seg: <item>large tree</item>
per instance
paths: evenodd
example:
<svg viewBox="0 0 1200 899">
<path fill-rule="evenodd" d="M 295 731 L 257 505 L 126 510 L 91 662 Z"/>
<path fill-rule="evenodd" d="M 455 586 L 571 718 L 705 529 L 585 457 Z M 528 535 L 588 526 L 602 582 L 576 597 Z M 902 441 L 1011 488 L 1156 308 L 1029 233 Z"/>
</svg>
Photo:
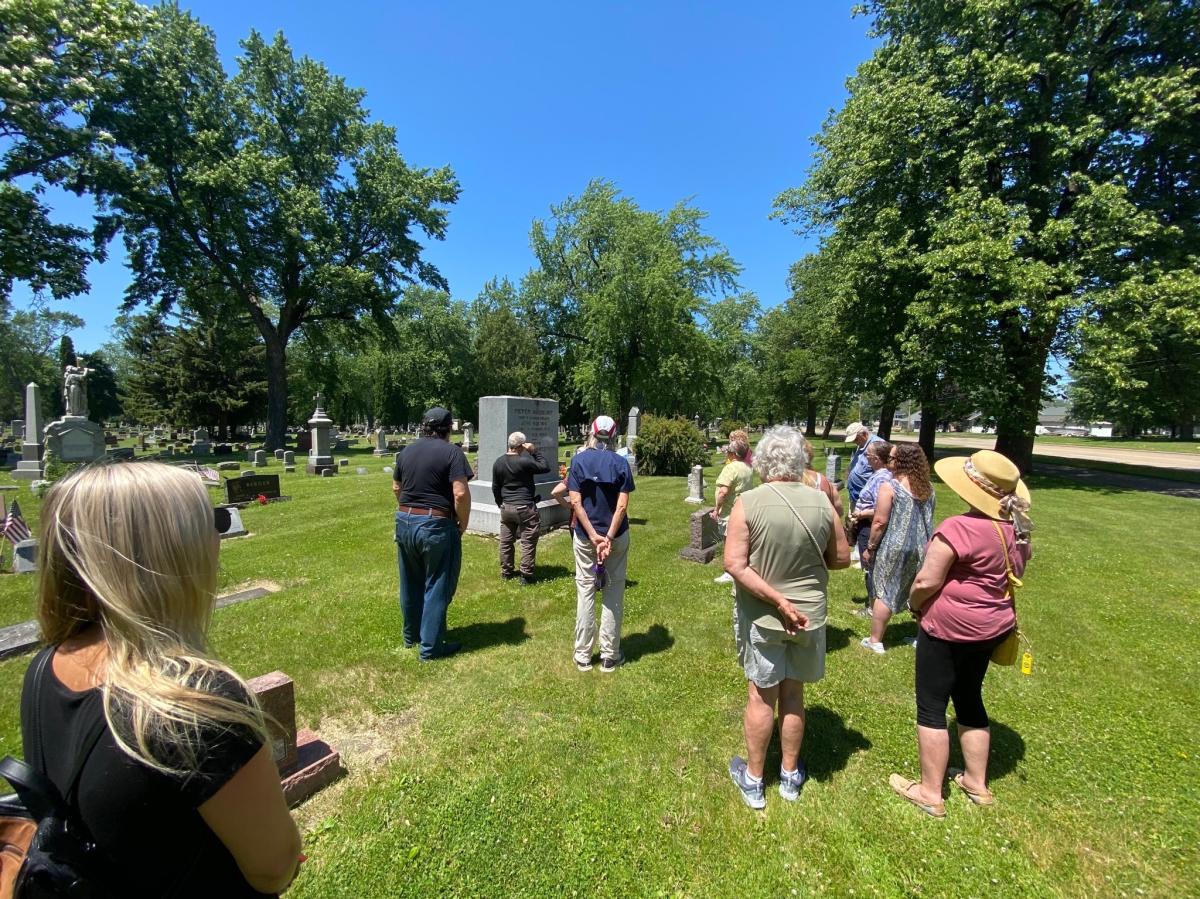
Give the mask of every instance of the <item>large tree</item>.
<svg viewBox="0 0 1200 899">
<path fill-rule="evenodd" d="M 1194 64 L 1197 5 L 1169 0 L 972 0 L 953 4 L 897 0 L 875 0 L 868 5 L 881 46 L 851 86 L 851 99 L 823 130 L 814 176 L 815 189 L 795 210 L 853 247 L 859 221 L 905 222 L 914 206 L 921 216 L 902 231 L 908 245 L 898 259 L 881 255 L 880 277 L 914 273 L 899 346 L 914 370 L 916 391 L 935 395 L 947 382 L 967 386 L 998 425 L 997 448 L 1028 471 L 1037 416 L 1048 388 L 1047 362 L 1068 349 L 1079 319 L 1097 312 L 1132 284 L 1145 294 L 1169 293 L 1196 265 L 1194 255 L 1176 254 L 1153 265 L 1130 264 L 1150 258 L 1144 249 L 1177 239 L 1183 232 L 1135 186 L 1149 163 L 1145 146 L 1192 123 L 1200 84 Z M 824 178 L 826 172 L 851 171 L 854 179 Z M 903 124 L 903 133 L 886 132 L 890 122 Z M 880 129 L 895 139 L 872 139 Z"/>
<path fill-rule="evenodd" d="M 234 302 L 262 336 L 266 357 L 268 448 L 282 447 L 288 420 L 287 347 L 294 334 L 307 328 L 369 316 L 387 330 L 401 287 L 418 281 L 445 288 L 443 276 L 422 257 L 416 231 L 438 240 L 445 235 L 448 204 L 457 200 L 458 184 L 449 168 L 430 170 L 409 167 L 397 151 L 395 129 L 367 119 L 362 93 L 309 58 L 296 59 L 281 34 L 269 43 L 254 32 L 243 42 L 237 73 L 230 79 L 221 68 L 212 32 L 175 6 L 157 8 L 155 26 L 121 74 L 121 103 L 110 109 L 101 122 L 122 149 L 121 167 L 107 172 L 102 200 L 123 232 L 135 276 L 127 302 L 179 303 L 204 319 L 214 314 L 206 299 L 215 295 Z"/>
<path fill-rule="evenodd" d="M 145 9 L 130 0 L 11 0 L 0 4 L 0 299 L 7 300 L 14 281 L 25 281 L 33 291 L 63 298 L 87 290 L 86 267 L 94 259 L 102 258 L 107 235 L 105 228 L 93 231 L 53 220 L 44 194 L 51 186 L 80 193 L 91 188 L 96 161 L 111 155 L 111 136 L 96 125 L 96 112 L 114 98 L 117 72 L 148 15 Z"/>
<path fill-rule="evenodd" d="M 705 214 L 684 202 L 663 213 L 644 210 L 607 181 L 595 180 L 581 194 L 553 207 L 550 221 L 534 221 L 530 240 L 539 268 L 526 280 L 525 289 L 536 301 L 535 313 L 543 333 L 551 335 L 563 352 L 572 354 L 572 379 L 593 410 L 603 406 L 622 421 L 636 397 L 644 398 L 643 406 L 650 411 L 676 413 L 697 402 L 714 384 L 704 355 L 709 346 L 696 320 L 708 302 L 735 286 L 739 269 L 727 250 L 701 228 Z"/>
<path fill-rule="evenodd" d="M 6 304 L 0 302 L 0 420 L 25 417 L 25 388 L 30 381 L 41 385 L 44 411 L 54 410 L 53 396 L 61 379 L 61 371 L 57 364 L 59 346 L 64 333 L 83 327 L 84 320 L 73 314 L 49 309 L 43 304 L 35 304 L 31 309 L 10 313 Z"/>
</svg>

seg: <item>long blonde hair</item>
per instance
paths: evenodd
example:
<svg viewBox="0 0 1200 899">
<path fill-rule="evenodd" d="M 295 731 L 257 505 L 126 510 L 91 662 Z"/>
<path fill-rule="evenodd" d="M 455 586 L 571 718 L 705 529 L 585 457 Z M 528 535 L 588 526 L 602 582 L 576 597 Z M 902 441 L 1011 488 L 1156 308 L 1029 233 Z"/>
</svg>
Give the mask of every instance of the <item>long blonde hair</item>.
<svg viewBox="0 0 1200 899">
<path fill-rule="evenodd" d="M 244 727 L 266 742 L 268 737 L 262 713 L 242 678 L 206 652 L 206 634 L 215 601 L 218 543 L 211 504 L 202 481 L 194 473 L 156 462 L 90 465 L 55 483 L 48 493 L 41 513 L 40 572 L 38 618 L 44 641 L 55 645 L 98 623 L 108 651 L 103 690 L 104 715 L 117 742 L 125 753 L 160 771 L 185 773 L 197 770 L 201 729 Z M 231 686 L 242 688 L 248 701 L 217 694 Z"/>
</svg>

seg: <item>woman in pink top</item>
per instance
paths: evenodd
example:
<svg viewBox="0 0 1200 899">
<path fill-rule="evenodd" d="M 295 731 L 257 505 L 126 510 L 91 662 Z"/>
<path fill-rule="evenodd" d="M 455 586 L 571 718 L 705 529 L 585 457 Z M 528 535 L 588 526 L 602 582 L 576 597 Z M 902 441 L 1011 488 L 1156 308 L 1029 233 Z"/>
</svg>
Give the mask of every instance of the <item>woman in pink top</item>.
<svg viewBox="0 0 1200 899">
<path fill-rule="evenodd" d="M 980 692 L 992 652 L 1016 626 L 1016 613 L 1008 576 L 1008 564 L 1019 578 L 1030 556 L 1030 495 L 1014 464 L 1001 454 L 986 449 L 968 457 L 948 457 L 935 462 L 934 469 L 941 479 L 971 507 L 969 513 L 948 518 L 935 530 L 910 593 L 909 607 L 919 620 L 916 660 L 917 725 L 921 780 L 913 781 L 892 773 L 889 782 L 893 790 L 934 818 L 946 815 L 941 794 L 950 753 L 946 717 L 948 701 L 953 700 L 966 771 L 954 772 L 953 781 L 974 804 L 988 806 L 995 802 L 985 782 L 990 745 L 989 721 Z"/>
</svg>

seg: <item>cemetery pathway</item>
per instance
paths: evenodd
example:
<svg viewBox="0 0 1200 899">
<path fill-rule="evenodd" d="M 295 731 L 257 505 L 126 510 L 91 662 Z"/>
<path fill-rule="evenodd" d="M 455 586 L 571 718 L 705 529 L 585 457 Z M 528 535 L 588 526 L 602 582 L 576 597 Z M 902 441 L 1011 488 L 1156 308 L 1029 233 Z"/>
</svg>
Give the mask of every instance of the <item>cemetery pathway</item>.
<svg viewBox="0 0 1200 899">
<path fill-rule="evenodd" d="M 1039 462 L 1036 467 L 1036 473 L 1060 477 L 1085 483 L 1096 488 L 1111 488 L 1123 490 L 1136 490 L 1193 499 L 1200 499 L 1200 484 L 1110 472 Z"/>
<path fill-rule="evenodd" d="M 1200 454 L 1154 450 L 1135 450 L 1089 445 L 1073 446 L 1066 444 L 1046 444 L 1039 446 L 1035 443 L 1033 454 L 1037 457 L 1065 458 L 1112 462 L 1134 465 L 1200 472 Z M 955 447 L 974 449 L 993 449 L 995 444 L 994 436 L 947 435 L 938 433 L 935 445 L 940 448 Z"/>
</svg>

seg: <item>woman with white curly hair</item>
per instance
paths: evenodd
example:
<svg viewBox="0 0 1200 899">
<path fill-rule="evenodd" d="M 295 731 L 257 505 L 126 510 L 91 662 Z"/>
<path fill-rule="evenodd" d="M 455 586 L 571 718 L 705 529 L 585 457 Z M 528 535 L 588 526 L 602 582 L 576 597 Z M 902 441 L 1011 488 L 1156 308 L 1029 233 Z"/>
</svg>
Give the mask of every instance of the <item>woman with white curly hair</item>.
<svg viewBox="0 0 1200 899">
<path fill-rule="evenodd" d="M 849 547 L 828 498 L 821 491 L 802 483 L 808 460 L 803 434 L 792 427 L 780 426 L 767 431 L 757 448 L 753 467 L 763 484 L 738 496 L 729 519 L 724 559 L 726 569 L 735 581 L 735 633 L 740 661 L 750 685 L 744 718 L 747 758 L 734 757 L 729 772 L 747 805 L 758 810 L 765 806 L 764 774 L 765 758 L 778 705 L 782 760 L 779 789 L 782 798 L 796 800 L 807 774 L 799 757 L 804 730 L 804 683 L 818 681 L 824 674 L 828 570 L 849 567 Z"/>
</svg>

